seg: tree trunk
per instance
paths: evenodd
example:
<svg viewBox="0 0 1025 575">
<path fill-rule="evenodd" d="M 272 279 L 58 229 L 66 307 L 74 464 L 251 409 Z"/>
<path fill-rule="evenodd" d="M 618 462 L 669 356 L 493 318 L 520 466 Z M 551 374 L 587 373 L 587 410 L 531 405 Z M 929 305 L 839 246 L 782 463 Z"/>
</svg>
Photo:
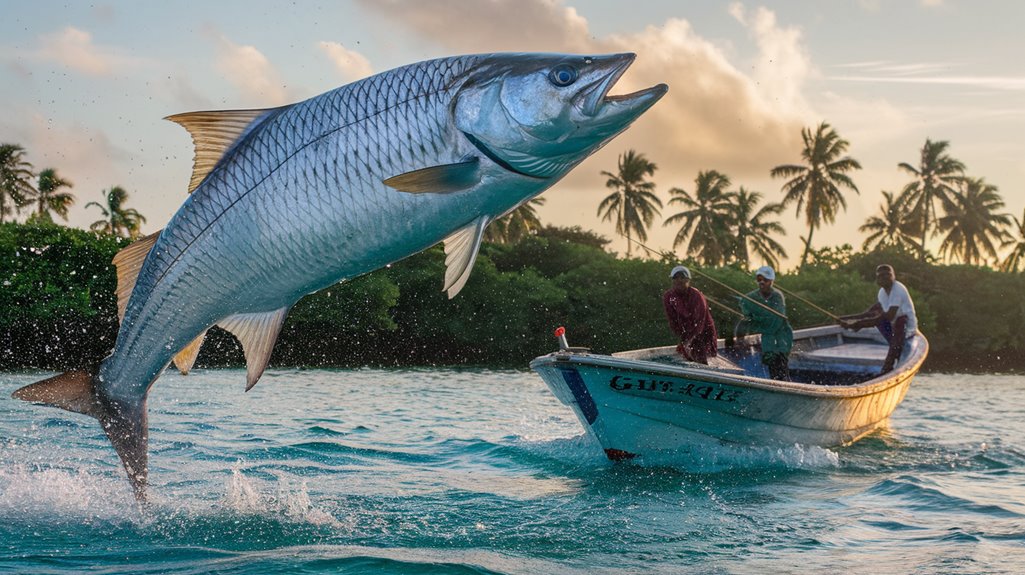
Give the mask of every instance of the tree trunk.
<svg viewBox="0 0 1025 575">
<path fill-rule="evenodd" d="M 800 264 L 800 268 L 804 268 L 807 260 L 808 255 L 810 251 L 811 242 L 815 227 L 814 225 L 811 225 L 809 229 L 809 233 L 806 239 L 804 251 L 802 255 L 802 259 Z"/>
<path fill-rule="evenodd" d="M 920 261 L 924 262 L 926 258 L 926 241 L 928 226 L 929 205 L 925 204 L 923 206 L 923 219 L 921 240 L 920 249 Z"/>
</svg>

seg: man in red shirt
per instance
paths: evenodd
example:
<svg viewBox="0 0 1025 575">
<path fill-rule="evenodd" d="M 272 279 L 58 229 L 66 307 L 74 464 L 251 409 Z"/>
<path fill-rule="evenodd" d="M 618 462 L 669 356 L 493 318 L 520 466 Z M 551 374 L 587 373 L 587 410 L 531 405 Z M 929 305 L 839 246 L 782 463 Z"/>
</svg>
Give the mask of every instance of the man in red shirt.
<svg viewBox="0 0 1025 575">
<path fill-rule="evenodd" d="M 672 287 L 663 294 L 664 307 L 671 330 L 681 339 L 676 351 L 689 361 L 707 364 L 709 357 L 717 356 L 717 336 L 716 329 L 704 296 L 699 290 L 690 286 L 691 276 L 690 272 L 685 266 L 676 266 L 671 270 Z"/>
</svg>

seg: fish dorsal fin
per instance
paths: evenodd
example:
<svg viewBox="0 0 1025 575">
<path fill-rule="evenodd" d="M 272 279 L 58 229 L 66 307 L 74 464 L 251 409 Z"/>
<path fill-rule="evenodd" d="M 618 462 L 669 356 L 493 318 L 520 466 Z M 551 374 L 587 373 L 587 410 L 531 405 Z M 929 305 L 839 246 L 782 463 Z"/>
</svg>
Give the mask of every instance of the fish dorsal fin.
<svg viewBox="0 0 1025 575">
<path fill-rule="evenodd" d="M 116 292 L 119 323 L 123 320 L 129 299 L 136 284 L 137 278 L 146 257 L 162 232 L 158 231 L 129 245 L 117 253 L 112 261 L 117 270 L 117 285 Z"/>
<path fill-rule="evenodd" d="M 271 312 L 237 314 L 218 322 L 218 326 L 232 333 L 242 345 L 247 365 L 247 391 L 253 387 L 262 375 L 269 361 L 272 350 L 289 309 L 285 307 Z"/>
<path fill-rule="evenodd" d="M 277 108 L 262 109 L 192 112 L 173 115 L 165 118 L 182 126 L 191 134 L 194 143 L 195 151 L 193 171 L 189 186 L 189 193 L 193 192 L 217 164 L 231 146 L 249 129 L 257 124 L 257 120 Z"/>
<path fill-rule="evenodd" d="M 487 215 L 483 215 L 444 239 L 444 246 L 446 257 L 446 270 L 443 291 L 447 291 L 449 299 L 454 298 L 465 284 L 468 279 L 479 250 L 484 232 L 491 220 Z"/>
<path fill-rule="evenodd" d="M 436 193 L 443 194 L 456 192 L 468 189 L 480 182 L 479 158 L 473 157 L 457 163 L 434 166 L 420 169 L 394 176 L 383 181 L 384 184 L 399 191 L 410 193 Z"/>
<path fill-rule="evenodd" d="M 181 350 L 174 356 L 173 361 L 176 367 L 182 375 L 187 375 L 194 365 L 205 337 L 207 330 L 204 330 L 189 344 Z"/>
</svg>

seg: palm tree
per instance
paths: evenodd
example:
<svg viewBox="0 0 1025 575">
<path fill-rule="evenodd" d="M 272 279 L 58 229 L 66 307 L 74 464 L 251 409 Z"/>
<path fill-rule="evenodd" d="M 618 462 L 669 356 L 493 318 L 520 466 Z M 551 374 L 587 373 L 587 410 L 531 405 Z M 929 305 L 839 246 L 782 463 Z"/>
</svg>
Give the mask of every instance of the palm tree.
<svg viewBox="0 0 1025 575">
<path fill-rule="evenodd" d="M 848 173 L 862 167 L 857 160 L 843 155 L 849 147 L 849 142 L 841 138 L 828 123 L 822 121 L 813 134 L 810 128 L 803 128 L 802 133 L 804 147 L 802 154 L 805 165 L 786 164 L 772 168 L 771 177 L 791 178 L 781 188 L 786 193 L 782 203 L 786 207 L 795 202 L 798 215 L 803 211 L 809 229 L 801 261 L 801 267 L 807 261 L 815 229 L 825 223 L 833 223 L 839 208 L 846 209 L 846 202 L 840 188 L 845 187 L 859 193 Z"/>
<path fill-rule="evenodd" d="M 629 150 L 619 157 L 617 174 L 602 171 L 601 174 L 608 177 L 606 187 L 616 190 L 604 199 L 598 207 L 598 213 L 606 222 L 615 219 L 616 231 L 627 238 L 627 258 L 631 253 L 631 233 L 643 242 L 647 240 L 647 229 L 663 207 L 662 203 L 654 193 L 655 183 L 646 181 L 647 177 L 652 176 L 657 168 L 655 164 L 633 150 Z"/>
<path fill-rule="evenodd" d="M 139 235 L 141 223 L 147 222 L 145 218 L 134 209 L 123 207 L 128 197 L 128 193 L 119 186 L 114 186 L 105 192 L 106 202 L 106 207 L 96 202 L 88 202 L 85 207 L 96 206 L 100 208 L 104 219 L 99 220 L 90 225 L 90 229 L 94 231 L 135 238 Z"/>
<path fill-rule="evenodd" d="M 533 198 L 498 220 L 489 225 L 484 234 L 484 240 L 496 243 L 515 243 L 530 234 L 535 233 L 541 229 L 542 225 L 537 215 L 535 206 L 542 206 L 546 200 L 542 198 Z"/>
<path fill-rule="evenodd" d="M 931 229 L 930 222 L 937 220 L 935 205 L 936 200 L 948 201 L 955 192 L 955 187 L 963 176 L 965 168 L 963 163 L 947 155 L 948 141 L 934 141 L 927 139 L 921 151 L 918 169 L 903 161 L 897 166 L 912 175 L 915 179 L 903 188 L 902 195 L 912 210 L 921 216 L 920 239 L 920 258 L 924 261 L 926 253 L 926 239 Z"/>
<path fill-rule="evenodd" d="M 732 208 L 731 200 L 734 195 L 727 190 L 731 184 L 729 177 L 715 170 L 700 171 L 695 180 L 695 192 L 692 197 L 685 189 L 671 188 L 669 204 L 682 204 L 685 209 L 665 219 L 664 226 L 682 222 L 674 240 L 673 249 L 686 242 L 686 254 L 698 256 L 706 265 L 718 265 L 726 260 L 733 240 L 731 236 Z"/>
<path fill-rule="evenodd" d="M 921 249 L 916 239 L 921 221 L 917 214 L 910 210 L 905 196 L 896 197 L 892 192 L 882 191 L 884 202 L 880 204 L 879 213 L 867 219 L 863 225 L 859 227 L 859 231 L 869 234 L 863 243 L 862 250 L 867 252 L 883 247 L 889 246 L 901 248 L 911 247 L 916 253 Z"/>
<path fill-rule="evenodd" d="M 72 188 L 73 184 L 69 181 L 59 176 L 54 168 L 47 168 L 39 173 L 36 197 L 37 209 L 35 217 L 48 222 L 52 222 L 51 211 L 62 217 L 66 222 L 68 218 L 69 207 L 75 203 L 75 197 L 72 193 L 58 191 L 63 187 Z"/>
<path fill-rule="evenodd" d="M 786 235 L 785 228 L 777 221 L 769 220 L 769 216 L 777 216 L 785 209 L 781 203 L 768 203 L 755 211 L 763 195 L 759 191 L 750 192 L 741 186 L 732 197 L 734 203 L 732 215 L 736 257 L 747 268 L 751 267 L 750 260 L 750 252 L 752 251 L 775 268 L 779 268 L 779 258 L 787 256 L 785 249 L 771 236 L 775 234 Z"/>
<path fill-rule="evenodd" d="M 35 193 L 32 183 L 34 176 L 31 164 L 24 159 L 25 150 L 21 146 L 13 144 L 1 144 L 0 149 L 0 223 L 2 223 L 5 216 L 12 214 L 26 204 Z"/>
<path fill-rule="evenodd" d="M 1006 214 L 998 214 L 994 212 L 1004 207 L 1004 203 L 998 192 L 997 187 L 987 183 L 983 178 L 962 178 L 960 188 L 943 204 L 946 215 L 938 219 L 939 232 L 946 234 L 941 243 L 940 256 L 956 257 L 966 264 L 977 265 L 984 263 L 984 256 L 997 259 L 996 242 L 1005 242 L 1009 237 L 1005 228 L 1011 225 L 1010 216 Z"/>
<path fill-rule="evenodd" d="M 1006 239 L 1002 244 L 1002 248 L 1010 247 L 1011 251 L 1005 258 L 1001 264 L 1001 270 L 1009 272 L 1018 270 L 1025 262 L 1025 211 L 1023 211 L 1023 216 L 1021 220 L 1011 217 L 1015 230 L 1013 234 L 1009 234 Z"/>
</svg>

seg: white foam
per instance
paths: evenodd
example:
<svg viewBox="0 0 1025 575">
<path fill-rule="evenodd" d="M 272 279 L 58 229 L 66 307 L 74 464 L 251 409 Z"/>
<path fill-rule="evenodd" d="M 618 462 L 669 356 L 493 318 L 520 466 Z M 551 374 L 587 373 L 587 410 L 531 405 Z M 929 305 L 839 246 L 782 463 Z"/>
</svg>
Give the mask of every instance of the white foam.
<svg viewBox="0 0 1025 575">
<path fill-rule="evenodd" d="M 275 473 L 276 483 L 271 487 L 273 494 L 263 492 L 259 482 L 245 475 L 242 470 L 243 462 L 239 461 L 233 465 L 230 476 L 226 482 L 226 493 L 221 503 L 226 508 L 241 514 L 282 516 L 293 522 L 338 528 L 345 526 L 332 515 L 314 506 L 308 492 L 307 484 L 304 480 L 298 485 L 293 485 L 291 479 L 284 473 Z"/>
<path fill-rule="evenodd" d="M 51 516 L 74 520 L 101 517 L 108 521 L 135 520 L 139 517 L 139 508 L 123 479 L 92 474 L 86 468 L 69 466 L 65 463 L 62 467 L 43 467 L 21 463 L 0 468 L 0 510 L 4 513 L 12 512 L 22 516 L 46 517 Z"/>
<path fill-rule="evenodd" d="M 823 447 L 796 444 L 785 446 L 750 446 L 719 443 L 704 445 L 696 445 L 685 451 L 664 452 L 649 454 L 637 459 L 636 463 L 647 466 L 665 466 L 678 467 L 693 472 L 708 472 L 713 473 L 735 468 L 751 469 L 768 468 L 811 469 L 834 468 L 839 466 L 839 454 Z"/>
</svg>

